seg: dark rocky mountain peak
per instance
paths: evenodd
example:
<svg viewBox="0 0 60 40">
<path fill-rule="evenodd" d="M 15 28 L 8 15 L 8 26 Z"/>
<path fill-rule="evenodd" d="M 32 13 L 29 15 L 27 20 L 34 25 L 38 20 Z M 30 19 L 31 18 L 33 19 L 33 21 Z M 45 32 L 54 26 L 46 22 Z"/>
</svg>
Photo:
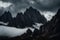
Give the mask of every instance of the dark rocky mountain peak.
<svg viewBox="0 0 60 40">
<path fill-rule="evenodd" d="M 46 18 L 42 15 L 40 13 L 37 9 L 35 9 L 32 7 L 31 7 L 25 11 L 24 15 L 28 17 L 30 19 L 35 23 L 43 23 L 43 24 L 47 22 Z"/>
<path fill-rule="evenodd" d="M 11 21 L 12 17 L 11 13 L 9 11 L 7 12 L 6 10 L 2 16 L 0 16 L 0 21 L 6 22 Z"/>
<path fill-rule="evenodd" d="M 17 16 L 19 16 L 23 14 L 22 12 L 20 13 L 18 13 Z"/>
<path fill-rule="evenodd" d="M 28 27 L 32 27 L 32 25 L 36 23 L 40 23 L 44 24 L 48 21 L 46 19 L 43 15 L 42 16 L 38 10 L 33 8 L 34 7 L 30 7 L 27 9 L 26 10 L 23 15 L 23 13 L 17 13 L 16 17 L 14 18 L 12 18 L 12 16 L 10 12 L 8 11 L 7 13 L 5 10 L 4 14 L 0 17 L 0 21 L 1 20 L 5 22 L 9 22 L 9 25 L 7 26 L 15 26 L 19 28 L 20 26 L 20 28 L 24 28 L 25 26 Z"/>
<path fill-rule="evenodd" d="M 29 7 L 29 9 L 33 9 L 33 7 Z"/>
</svg>

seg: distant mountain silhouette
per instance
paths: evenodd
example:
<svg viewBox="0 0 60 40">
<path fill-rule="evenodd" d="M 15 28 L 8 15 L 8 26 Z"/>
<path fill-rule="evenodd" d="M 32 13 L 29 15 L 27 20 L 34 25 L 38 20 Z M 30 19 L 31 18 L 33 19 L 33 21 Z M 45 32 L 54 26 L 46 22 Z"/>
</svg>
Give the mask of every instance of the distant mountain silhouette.
<svg viewBox="0 0 60 40">
<path fill-rule="evenodd" d="M 33 24 L 37 23 L 41 23 L 45 24 L 47 22 L 46 18 L 42 15 L 41 16 L 40 12 L 35 9 L 31 7 L 27 9 L 26 10 L 23 15 L 23 13 L 17 13 L 17 16 L 13 18 L 10 12 L 9 11 L 4 13 L 0 18 L 0 21 L 6 22 L 10 23 L 7 25 L 12 27 L 13 26 L 19 28 L 32 27 Z"/>
</svg>

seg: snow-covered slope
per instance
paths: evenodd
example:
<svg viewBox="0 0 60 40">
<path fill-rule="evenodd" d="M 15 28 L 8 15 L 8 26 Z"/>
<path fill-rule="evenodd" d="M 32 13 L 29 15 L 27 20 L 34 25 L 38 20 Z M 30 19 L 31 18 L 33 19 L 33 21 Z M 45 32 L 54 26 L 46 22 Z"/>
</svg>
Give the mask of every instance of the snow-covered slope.
<svg viewBox="0 0 60 40">
<path fill-rule="evenodd" d="M 11 37 L 19 36 L 25 33 L 28 29 L 29 28 L 20 29 L 12 27 L 2 26 L 0 26 L 0 36 L 4 36 Z"/>
<path fill-rule="evenodd" d="M 30 29 L 33 33 L 35 28 L 38 29 L 39 29 L 42 24 L 40 23 L 41 24 L 37 23 L 34 25 L 33 24 L 34 28 L 28 27 L 22 29 L 20 28 L 11 27 L 5 26 L 0 25 L 0 36 L 13 37 L 19 36 L 27 32 L 28 29 Z"/>
</svg>

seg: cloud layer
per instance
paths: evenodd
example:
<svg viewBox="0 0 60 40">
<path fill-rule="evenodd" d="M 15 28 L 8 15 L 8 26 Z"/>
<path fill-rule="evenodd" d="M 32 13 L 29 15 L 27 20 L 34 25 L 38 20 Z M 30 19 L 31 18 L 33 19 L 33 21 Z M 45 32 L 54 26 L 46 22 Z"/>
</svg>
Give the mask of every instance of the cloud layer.
<svg viewBox="0 0 60 40">
<path fill-rule="evenodd" d="M 39 10 L 44 11 L 53 11 L 60 7 L 60 0 L 2 0 L 0 1 L 1 5 L 0 3 L 1 7 L 0 5 L 1 10 L 0 8 L 1 12 L 2 10 L 1 15 L 3 11 L 8 10 L 12 13 L 13 16 L 17 16 L 15 15 L 19 12 L 24 12 L 26 9 L 27 8 L 31 6 Z M 6 4 L 7 4 L 7 5 L 6 6 Z M 3 7 L 3 8 L 2 9 L 2 7 Z"/>
<path fill-rule="evenodd" d="M 10 6 L 11 4 L 11 3 L 0 1 L 0 7 L 6 8 Z"/>
<path fill-rule="evenodd" d="M 19 11 L 26 8 L 30 6 L 32 6 L 40 10 L 51 10 L 51 9 L 60 7 L 60 0 L 3 0 L 1 1 L 8 2 L 15 4 L 9 7 L 11 7 L 15 10 L 13 11 Z M 14 7 L 13 8 L 13 6 L 14 6 Z M 11 10 L 11 9 L 10 8 L 10 10 Z"/>
</svg>

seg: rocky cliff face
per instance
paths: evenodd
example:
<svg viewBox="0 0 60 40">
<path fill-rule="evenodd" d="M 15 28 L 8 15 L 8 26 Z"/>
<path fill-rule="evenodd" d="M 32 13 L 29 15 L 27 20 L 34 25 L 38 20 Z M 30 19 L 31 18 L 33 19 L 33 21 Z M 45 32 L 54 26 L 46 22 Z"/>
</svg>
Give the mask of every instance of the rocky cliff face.
<svg viewBox="0 0 60 40">
<path fill-rule="evenodd" d="M 60 39 L 59 36 L 60 38 L 60 8 L 57 13 L 52 19 L 52 20 L 42 26 L 41 27 L 40 29 L 42 30 L 40 30 L 41 36 L 45 37 L 49 40 L 56 40 Z"/>
</svg>

